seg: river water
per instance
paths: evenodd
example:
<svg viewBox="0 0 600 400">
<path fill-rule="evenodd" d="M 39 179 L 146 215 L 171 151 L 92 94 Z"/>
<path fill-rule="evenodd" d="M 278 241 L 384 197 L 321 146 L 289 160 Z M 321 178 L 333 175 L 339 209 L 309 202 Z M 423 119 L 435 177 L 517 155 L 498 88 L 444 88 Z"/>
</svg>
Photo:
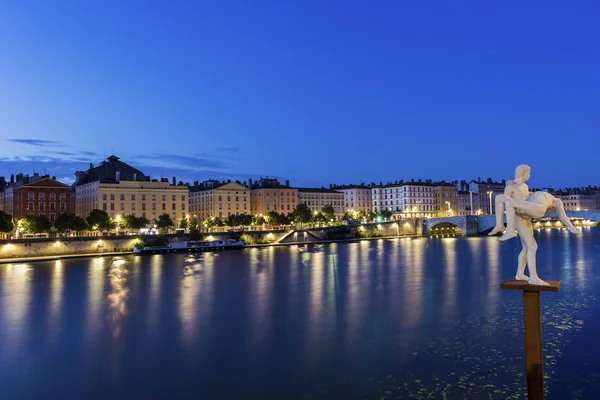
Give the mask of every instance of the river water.
<svg viewBox="0 0 600 400">
<path fill-rule="evenodd" d="M 0 398 L 113 398 L 292 399 L 523 398 L 525 393 L 522 292 L 499 290 L 499 283 L 514 276 L 520 244 L 516 239 L 502 244 L 495 238 L 409 239 L 382 240 L 298 247 L 256 248 L 196 256 L 166 255 L 111 257 L 0 265 Z M 545 369 L 548 398 L 600 398 L 600 298 L 600 230 L 589 229 L 579 238 L 562 231 L 537 232 L 540 277 L 563 280 L 560 293 L 542 293 Z"/>
</svg>

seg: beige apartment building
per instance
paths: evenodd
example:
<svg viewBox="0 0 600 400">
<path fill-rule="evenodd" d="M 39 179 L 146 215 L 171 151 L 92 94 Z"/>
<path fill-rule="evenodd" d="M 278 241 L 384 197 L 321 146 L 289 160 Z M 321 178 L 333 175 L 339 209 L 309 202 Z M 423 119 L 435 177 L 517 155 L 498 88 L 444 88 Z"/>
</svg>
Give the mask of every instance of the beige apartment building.
<svg viewBox="0 0 600 400">
<path fill-rule="evenodd" d="M 323 188 L 298 188 L 298 203 L 305 203 L 313 213 L 317 212 L 321 212 L 326 205 L 332 205 L 336 217 L 342 217 L 345 211 L 344 204 L 344 193 L 335 190 Z"/>
<path fill-rule="evenodd" d="M 333 190 L 344 193 L 344 211 L 351 213 L 354 212 L 360 212 L 367 213 L 373 210 L 371 187 L 363 185 L 351 185 L 347 186 L 334 186 Z"/>
<path fill-rule="evenodd" d="M 450 217 L 459 215 L 459 205 L 458 188 L 454 184 L 446 183 L 438 183 L 434 188 L 434 196 L 437 209 L 437 217 Z"/>
<path fill-rule="evenodd" d="M 252 215 L 265 215 L 270 211 L 275 211 L 286 214 L 293 212 L 298 204 L 298 189 L 290 187 L 289 182 L 287 179 L 285 185 L 279 183 L 276 178 L 262 178 L 254 184 L 251 179 L 249 180 L 250 194 L 250 209 Z"/>
<path fill-rule="evenodd" d="M 189 211 L 191 215 L 202 220 L 211 217 L 218 217 L 225 219 L 231 215 L 250 214 L 250 190 L 246 187 L 236 182 L 221 182 L 213 180 L 209 180 L 201 183 L 190 188 L 190 195 L 189 200 L 190 204 Z"/>
<path fill-rule="evenodd" d="M 88 171 L 78 171 L 76 175 L 75 192 L 75 211 L 78 216 L 86 218 L 93 209 L 105 210 L 114 219 L 126 215 L 133 215 L 146 218 L 152 223 L 163 213 L 169 214 L 177 226 L 182 218 L 188 215 L 189 193 L 188 186 L 181 184 L 177 185 L 173 177 L 173 183 L 169 183 L 168 179 L 152 180 L 140 171 L 120 161 L 118 157 L 112 156 L 95 168 L 90 164 Z"/>
</svg>

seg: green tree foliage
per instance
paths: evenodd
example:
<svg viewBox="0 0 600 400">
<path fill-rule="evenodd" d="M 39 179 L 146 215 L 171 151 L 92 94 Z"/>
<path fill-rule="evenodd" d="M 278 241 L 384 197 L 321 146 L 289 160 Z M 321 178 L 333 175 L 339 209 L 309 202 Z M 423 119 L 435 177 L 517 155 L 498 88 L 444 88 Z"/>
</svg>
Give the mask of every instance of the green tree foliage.
<svg viewBox="0 0 600 400">
<path fill-rule="evenodd" d="M 179 228 L 182 229 L 187 230 L 189 225 L 189 220 L 187 217 L 183 216 L 180 221 L 179 224 Z"/>
<path fill-rule="evenodd" d="M 150 221 L 144 217 L 137 217 L 133 215 L 126 215 L 119 221 L 119 227 L 125 231 L 126 233 L 130 231 L 135 231 L 139 232 L 139 230 L 148 226 Z"/>
<path fill-rule="evenodd" d="M 254 215 L 252 218 L 252 222 L 250 222 L 256 226 L 260 226 L 264 225 L 266 221 L 265 220 L 264 216 L 258 215 Z"/>
<path fill-rule="evenodd" d="M 19 224 L 19 228 L 23 228 L 23 231 L 27 233 L 42 233 L 47 232 L 52 228 L 52 224 L 46 216 L 41 216 L 27 215 L 21 219 Z"/>
<path fill-rule="evenodd" d="M 15 227 L 13 221 L 12 216 L 4 212 L 5 211 L 0 211 L 0 233 L 9 233 L 13 231 Z"/>
<path fill-rule="evenodd" d="M 189 228 L 190 232 L 193 230 L 199 230 L 200 226 L 200 221 L 195 217 L 194 217 L 190 219 L 189 224 Z"/>
<path fill-rule="evenodd" d="M 109 231 L 115 228 L 116 224 L 108 215 L 104 210 L 95 209 L 91 211 L 86 220 L 88 224 L 92 230 L 95 226 L 98 231 Z"/>
<path fill-rule="evenodd" d="M 89 227 L 85 219 L 79 216 L 75 216 L 71 214 L 71 218 L 69 228 L 72 231 L 81 232 L 89 229 Z"/>
<path fill-rule="evenodd" d="M 54 226 L 56 231 L 60 233 L 64 233 L 66 231 L 70 230 L 71 220 L 71 216 L 73 215 L 64 213 L 59 215 L 57 219 L 54 222 Z"/>
<path fill-rule="evenodd" d="M 335 211 L 332 205 L 330 204 L 323 206 L 321 213 L 325 218 L 327 222 L 330 222 L 331 220 L 335 220 Z"/>
<path fill-rule="evenodd" d="M 251 215 L 245 214 L 241 214 L 237 215 L 230 215 L 225 221 L 225 225 L 228 226 L 234 227 L 235 226 L 247 226 L 251 224 L 253 219 Z"/>
<path fill-rule="evenodd" d="M 296 207 L 293 214 L 294 214 L 294 222 L 302 224 L 311 222 L 312 216 L 312 214 L 308 206 L 304 203 L 299 203 Z"/>
<path fill-rule="evenodd" d="M 156 220 L 156 225 L 160 232 L 164 234 L 164 233 L 169 232 L 167 231 L 175 226 L 175 225 L 172 219 L 169 215 L 169 214 L 164 213 L 159 216 L 157 222 Z"/>
<path fill-rule="evenodd" d="M 380 214 L 384 219 L 388 219 L 392 217 L 393 213 L 392 212 L 388 210 L 383 210 L 385 211 L 381 211 Z"/>
</svg>

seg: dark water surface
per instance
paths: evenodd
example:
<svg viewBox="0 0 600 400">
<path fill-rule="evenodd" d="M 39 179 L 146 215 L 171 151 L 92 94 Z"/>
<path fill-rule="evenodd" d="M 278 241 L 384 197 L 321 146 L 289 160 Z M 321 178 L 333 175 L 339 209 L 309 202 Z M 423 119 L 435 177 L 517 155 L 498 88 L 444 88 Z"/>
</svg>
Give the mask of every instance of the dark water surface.
<svg viewBox="0 0 600 400">
<path fill-rule="evenodd" d="M 499 283 L 514 276 L 520 244 L 516 239 L 504 244 L 493 238 L 461 238 L 457 239 L 397 239 L 308 247 L 290 247 L 251 249 L 190 257 L 183 255 L 109 257 L 25 264 L 0 265 L 0 395 L 2 399 L 23 398 L 255 398 L 268 399 L 523 398 L 525 394 L 522 293 L 499 290 Z M 541 278 L 563 280 L 561 292 L 542 294 L 545 370 L 549 398 L 600 398 L 600 237 L 597 230 L 588 230 L 580 238 L 556 231 L 538 233 L 538 262 Z"/>
</svg>

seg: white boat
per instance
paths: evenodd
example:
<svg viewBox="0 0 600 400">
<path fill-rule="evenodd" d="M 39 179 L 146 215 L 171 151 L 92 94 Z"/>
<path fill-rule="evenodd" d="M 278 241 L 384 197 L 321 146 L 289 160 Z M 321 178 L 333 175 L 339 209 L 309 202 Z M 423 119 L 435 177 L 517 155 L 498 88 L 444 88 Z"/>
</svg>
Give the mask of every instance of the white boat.
<svg viewBox="0 0 600 400">
<path fill-rule="evenodd" d="M 233 249 L 239 249 L 244 247 L 245 243 L 241 240 L 228 239 L 224 240 L 202 241 L 173 242 L 163 246 L 148 246 L 141 248 L 134 248 L 134 254 L 150 254 L 173 253 L 190 253 L 210 251 L 215 251 Z"/>
</svg>

